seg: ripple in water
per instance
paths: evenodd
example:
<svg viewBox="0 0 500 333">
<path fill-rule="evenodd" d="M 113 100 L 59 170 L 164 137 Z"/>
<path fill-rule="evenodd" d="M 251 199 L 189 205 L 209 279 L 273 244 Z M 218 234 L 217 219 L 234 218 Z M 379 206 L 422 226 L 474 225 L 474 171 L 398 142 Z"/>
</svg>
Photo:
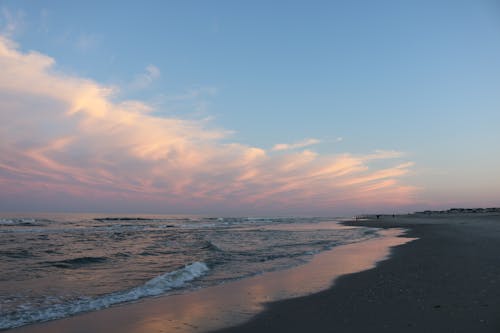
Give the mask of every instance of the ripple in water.
<svg viewBox="0 0 500 333">
<path fill-rule="evenodd" d="M 40 216 L 0 217 L 0 305 L 0 330 L 37 322 L 51 320 L 139 299 L 204 287 L 269 271 L 284 269 L 306 262 L 314 254 L 339 245 L 366 240 L 377 236 L 376 230 L 365 228 L 350 228 L 341 226 L 332 219 L 308 218 L 204 218 L 196 216 L 103 216 L 70 214 L 60 215 L 46 215 Z"/>
</svg>

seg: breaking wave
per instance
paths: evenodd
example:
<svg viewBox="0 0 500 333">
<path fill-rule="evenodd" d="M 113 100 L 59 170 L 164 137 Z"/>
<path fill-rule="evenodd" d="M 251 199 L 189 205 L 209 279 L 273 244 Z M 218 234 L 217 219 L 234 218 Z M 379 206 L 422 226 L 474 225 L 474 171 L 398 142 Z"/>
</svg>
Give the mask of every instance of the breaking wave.
<svg viewBox="0 0 500 333">
<path fill-rule="evenodd" d="M 42 322 L 66 317 L 80 313 L 98 310 L 117 304 L 127 302 L 134 301 L 142 298 L 161 295 L 170 290 L 182 287 L 185 283 L 195 279 L 206 273 L 209 269 L 205 263 L 199 262 L 195 262 L 175 271 L 165 273 L 156 277 L 137 287 L 124 291 L 117 292 L 93 298 L 82 298 L 66 303 L 56 304 L 46 308 L 38 309 L 31 308 L 26 304 L 21 307 L 16 311 L 7 314 L 0 319 L 0 329 L 7 329 L 21 326 L 37 322 Z"/>
</svg>

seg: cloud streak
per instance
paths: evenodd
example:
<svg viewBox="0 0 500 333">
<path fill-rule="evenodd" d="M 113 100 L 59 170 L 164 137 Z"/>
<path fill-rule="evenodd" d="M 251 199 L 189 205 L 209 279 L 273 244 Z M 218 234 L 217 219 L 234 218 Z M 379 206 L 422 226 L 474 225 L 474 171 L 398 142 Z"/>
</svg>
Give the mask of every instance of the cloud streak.
<svg viewBox="0 0 500 333">
<path fill-rule="evenodd" d="M 321 212 L 345 211 L 346 207 L 356 207 L 361 210 L 382 205 L 406 204 L 411 203 L 415 189 L 402 183 L 403 178 L 411 169 L 412 163 L 400 161 L 402 153 L 390 151 L 377 151 L 363 155 L 345 154 L 335 155 L 321 155 L 302 148 L 318 143 L 317 139 L 308 139 L 298 143 L 277 145 L 270 151 L 235 142 L 228 142 L 229 131 L 217 128 L 206 121 L 156 116 L 153 107 L 140 101 L 115 101 L 116 89 L 104 86 L 92 80 L 68 75 L 57 70 L 54 59 L 36 52 L 21 53 L 15 44 L 7 38 L 0 37 L 0 123 L 0 182 L 2 189 L 0 197 L 4 202 L 37 200 L 55 206 L 57 202 L 86 202 L 90 208 L 106 203 L 109 210 L 116 210 L 118 201 L 128 203 L 129 209 L 150 210 L 161 212 L 239 212 L 243 214 Z M 388 166 L 376 168 L 371 167 L 373 161 L 383 162 Z M 151 67 L 147 72 L 152 77 L 160 74 Z"/>
<path fill-rule="evenodd" d="M 275 146 L 271 149 L 274 151 L 278 151 L 289 150 L 307 147 L 313 145 L 320 143 L 320 140 L 312 138 L 310 138 L 299 142 L 290 144 L 282 144 L 284 143 L 273 145 Z"/>
</svg>

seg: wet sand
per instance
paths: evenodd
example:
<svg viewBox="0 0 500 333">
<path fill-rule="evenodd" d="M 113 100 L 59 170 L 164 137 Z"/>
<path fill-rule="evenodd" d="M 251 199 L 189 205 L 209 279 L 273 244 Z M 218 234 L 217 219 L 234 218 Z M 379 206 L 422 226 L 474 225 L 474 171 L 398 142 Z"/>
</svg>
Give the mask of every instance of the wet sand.
<svg viewBox="0 0 500 333">
<path fill-rule="evenodd" d="M 374 269 L 340 277 L 331 289 L 312 295 L 268 304 L 266 310 L 244 325 L 217 331 L 221 333 L 240 332 L 500 332 L 500 214 L 436 214 L 436 215 L 390 216 L 357 223 L 363 225 L 387 228 L 400 227 L 409 228 L 408 235 L 420 239 L 395 248 L 392 258 L 379 264 Z"/>
</svg>

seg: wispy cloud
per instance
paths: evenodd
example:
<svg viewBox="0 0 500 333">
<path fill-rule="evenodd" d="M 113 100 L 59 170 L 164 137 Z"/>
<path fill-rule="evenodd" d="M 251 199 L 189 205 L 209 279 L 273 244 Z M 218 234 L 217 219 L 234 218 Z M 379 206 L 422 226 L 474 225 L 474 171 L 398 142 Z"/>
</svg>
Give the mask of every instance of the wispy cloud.
<svg viewBox="0 0 500 333">
<path fill-rule="evenodd" d="M 159 210 L 208 211 L 272 212 L 335 211 L 349 206 L 361 209 L 375 205 L 401 204 L 410 202 L 415 189 L 401 182 L 404 177 L 411 169 L 412 163 L 401 161 L 402 154 L 394 151 L 378 151 L 363 155 L 345 153 L 338 155 L 322 155 L 306 150 L 299 151 L 293 150 L 319 143 L 318 139 L 309 139 L 293 144 L 276 145 L 273 149 L 282 153 L 276 154 L 257 147 L 228 141 L 228 131 L 214 127 L 209 121 L 156 116 L 155 107 L 139 101 L 116 101 L 115 90 L 88 79 L 67 75 L 55 69 L 55 60 L 37 52 L 21 53 L 12 41 L 0 36 L 0 124 L 0 183 L 2 187 L 0 199 L 36 197 L 42 200 L 70 200 L 92 202 L 96 205 L 121 199 L 129 203 L 129 207 Z M 388 166 L 374 169 L 372 161 L 384 160 Z M 152 67 L 145 71 L 152 76 L 160 74 Z"/>
<path fill-rule="evenodd" d="M 215 95 L 217 93 L 217 89 L 214 87 L 193 87 L 188 89 L 182 93 L 174 95 L 168 95 L 163 97 L 167 101 L 179 101 L 194 100 L 206 95 L 211 96 Z"/>
<path fill-rule="evenodd" d="M 157 95 L 154 102 L 160 112 L 166 110 L 171 114 L 178 113 L 182 114 L 184 117 L 191 116 L 199 117 L 206 116 L 208 108 L 209 107 L 211 98 L 217 94 L 217 88 L 212 86 L 195 86 L 184 90 L 178 93 Z"/>
<path fill-rule="evenodd" d="M 274 145 L 275 146 L 271 149 L 274 151 L 278 151 L 295 149 L 302 148 L 320 143 L 321 141 L 317 139 L 311 138 L 309 138 L 296 143 L 286 144 L 282 143 Z"/>
<path fill-rule="evenodd" d="M 5 7 L 0 8 L 0 33 L 5 36 L 11 38 L 17 33 L 23 29 L 24 25 L 24 19 L 25 15 L 23 11 L 19 10 L 13 11 Z"/>
<path fill-rule="evenodd" d="M 148 87 L 157 79 L 161 76 L 161 72 L 159 68 L 151 64 L 147 66 L 146 67 L 143 73 L 137 75 L 133 82 L 131 84 L 131 88 L 134 89 L 144 89 Z"/>
</svg>

